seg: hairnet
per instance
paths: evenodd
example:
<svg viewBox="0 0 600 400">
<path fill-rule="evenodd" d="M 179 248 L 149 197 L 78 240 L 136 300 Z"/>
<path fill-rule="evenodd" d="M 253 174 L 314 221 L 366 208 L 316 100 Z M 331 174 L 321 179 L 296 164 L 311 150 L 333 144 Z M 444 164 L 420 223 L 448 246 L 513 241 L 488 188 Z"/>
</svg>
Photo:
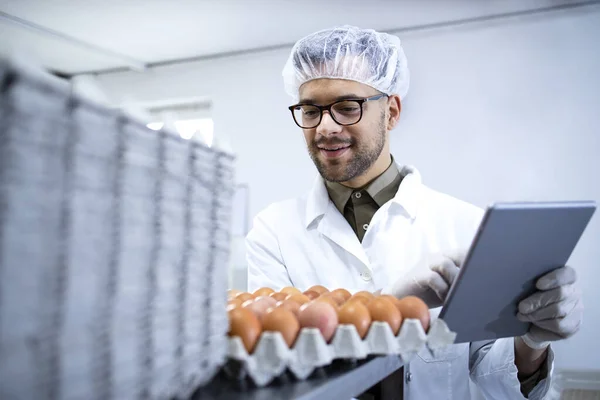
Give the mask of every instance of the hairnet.
<svg viewBox="0 0 600 400">
<path fill-rule="evenodd" d="M 346 25 L 313 33 L 299 40 L 293 48 L 282 73 L 286 92 L 294 98 L 298 99 L 300 86 L 308 81 L 321 78 L 344 79 L 355 81 L 368 85 L 385 94 L 397 94 L 403 99 L 407 94 L 409 86 L 409 70 L 407 64 L 407 60 L 398 37 L 384 33 L 377 32 L 371 29 L 363 29 Z"/>
</svg>

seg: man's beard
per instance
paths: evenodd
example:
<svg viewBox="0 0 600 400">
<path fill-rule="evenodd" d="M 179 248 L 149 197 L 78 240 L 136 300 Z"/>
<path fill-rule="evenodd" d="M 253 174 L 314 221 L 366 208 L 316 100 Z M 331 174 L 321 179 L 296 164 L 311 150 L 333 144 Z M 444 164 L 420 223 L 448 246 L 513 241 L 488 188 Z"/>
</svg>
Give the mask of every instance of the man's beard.
<svg viewBox="0 0 600 400">
<path fill-rule="evenodd" d="M 358 147 L 354 139 L 343 140 L 335 138 L 329 140 L 323 139 L 317 141 L 313 141 L 309 146 L 309 153 L 311 158 L 320 174 L 326 181 L 333 182 L 345 182 L 353 179 L 365 173 L 375 162 L 381 154 L 385 145 L 385 139 L 386 131 L 383 117 L 381 122 L 378 126 L 378 133 L 373 142 L 362 142 Z M 354 153 L 352 158 L 348 161 L 332 160 L 327 160 L 323 161 L 319 157 L 321 150 L 317 147 L 322 144 L 333 145 L 352 145 L 351 149 Z"/>
</svg>

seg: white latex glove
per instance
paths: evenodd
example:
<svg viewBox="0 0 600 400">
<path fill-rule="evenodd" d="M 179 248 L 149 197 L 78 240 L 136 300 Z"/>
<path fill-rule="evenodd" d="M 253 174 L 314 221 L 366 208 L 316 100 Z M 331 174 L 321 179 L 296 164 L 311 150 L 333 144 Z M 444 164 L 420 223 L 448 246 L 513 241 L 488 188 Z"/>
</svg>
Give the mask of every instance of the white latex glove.
<svg viewBox="0 0 600 400">
<path fill-rule="evenodd" d="M 382 294 L 390 294 L 398 298 L 409 296 L 416 296 L 420 298 L 431 308 L 440 307 L 444 302 L 449 290 L 459 271 L 459 267 L 462 263 L 463 257 L 461 252 L 456 252 L 449 256 L 441 255 L 435 255 L 430 257 L 422 264 L 415 268 L 413 273 L 408 276 L 402 277 L 389 287 L 382 290 Z"/>
<path fill-rule="evenodd" d="M 523 338 L 524 342 L 530 347 L 539 349 L 547 347 L 551 341 L 555 341 L 567 338 L 575 334 L 580 328 L 582 322 L 583 312 L 582 293 L 577 284 L 577 276 L 575 271 L 572 267 L 566 266 L 554 270 L 538 279 L 536 283 L 537 292 L 523 300 L 519 303 L 517 316 L 519 320 L 532 323 L 530 330 Z"/>
</svg>

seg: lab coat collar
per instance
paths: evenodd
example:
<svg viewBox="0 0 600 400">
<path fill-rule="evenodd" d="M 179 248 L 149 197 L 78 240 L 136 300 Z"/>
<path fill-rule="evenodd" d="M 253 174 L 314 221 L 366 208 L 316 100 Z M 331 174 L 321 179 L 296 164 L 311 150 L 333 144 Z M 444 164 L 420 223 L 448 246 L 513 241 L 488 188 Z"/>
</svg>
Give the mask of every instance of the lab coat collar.
<svg viewBox="0 0 600 400">
<path fill-rule="evenodd" d="M 420 191 L 422 182 L 420 174 L 416 168 L 409 165 L 398 167 L 402 176 L 404 177 L 395 196 L 390 201 L 390 211 L 393 212 L 397 211 L 406 213 L 407 216 L 412 219 L 416 218 L 421 190 Z M 323 178 L 318 174 L 308 195 L 305 219 L 305 227 L 308 228 L 313 224 L 318 222 L 327 212 L 337 212 L 336 206 L 329 207 L 330 200 Z"/>
<path fill-rule="evenodd" d="M 397 210 L 405 213 L 409 218 L 414 219 L 416 218 L 419 206 L 422 189 L 422 182 L 421 175 L 415 167 L 410 165 L 406 165 L 400 168 L 400 173 L 403 177 L 402 181 L 396 194 L 391 201 L 390 208 L 391 213 Z"/>
<path fill-rule="evenodd" d="M 324 215 L 327 210 L 328 206 L 331 201 L 328 194 L 323 178 L 318 174 L 313 183 L 313 185 L 308 195 L 305 219 L 305 225 L 307 229 L 318 219 Z"/>
</svg>

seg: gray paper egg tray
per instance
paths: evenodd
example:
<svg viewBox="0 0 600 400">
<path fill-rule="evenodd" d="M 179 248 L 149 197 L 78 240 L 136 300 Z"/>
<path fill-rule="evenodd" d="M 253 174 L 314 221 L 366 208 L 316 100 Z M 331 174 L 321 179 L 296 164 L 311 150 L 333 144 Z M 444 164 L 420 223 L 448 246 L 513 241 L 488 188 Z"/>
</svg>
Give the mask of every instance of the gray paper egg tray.
<svg viewBox="0 0 600 400">
<path fill-rule="evenodd" d="M 195 142 L 186 141 L 169 132 L 154 132 L 131 118 L 72 94 L 68 83 L 20 62 L 0 60 L 0 400 L 148 399 L 186 398 L 199 386 L 209 381 L 224 363 L 227 351 L 226 289 L 229 252 L 229 218 L 233 193 L 233 157 Z"/>
</svg>

